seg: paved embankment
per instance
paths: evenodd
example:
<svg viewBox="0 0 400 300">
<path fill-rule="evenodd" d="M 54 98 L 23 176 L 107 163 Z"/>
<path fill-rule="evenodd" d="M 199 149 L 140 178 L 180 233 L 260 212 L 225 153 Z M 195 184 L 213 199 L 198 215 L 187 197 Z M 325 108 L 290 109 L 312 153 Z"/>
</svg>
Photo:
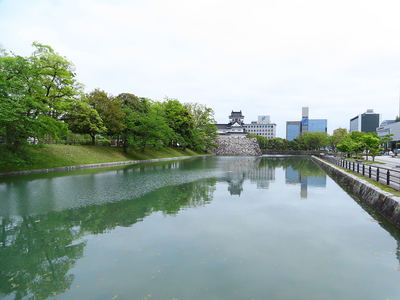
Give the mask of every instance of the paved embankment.
<svg viewBox="0 0 400 300">
<path fill-rule="evenodd" d="M 154 162 L 174 160 L 186 159 L 190 158 L 206 156 L 209 156 L 210 154 L 206 155 L 191 156 L 175 157 L 168 158 L 152 159 L 142 160 L 128 161 L 114 162 L 106 163 L 90 164 L 73 166 L 61 167 L 45 169 L 30 170 L 22 171 L 18 171 L 6 173 L 0 173 L 0 177 L 9 176 L 22 175 L 31 174 L 44 173 L 58 171 L 65 171 L 83 169 L 95 168 L 115 166 L 123 165 L 127 165 L 143 163 Z"/>
<path fill-rule="evenodd" d="M 312 159 L 316 163 L 330 175 L 337 182 L 343 187 L 358 196 L 359 198 L 372 207 L 390 221 L 400 228 L 400 198 L 379 188 L 363 179 L 349 173 L 317 157 L 313 156 Z"/>
</svg>

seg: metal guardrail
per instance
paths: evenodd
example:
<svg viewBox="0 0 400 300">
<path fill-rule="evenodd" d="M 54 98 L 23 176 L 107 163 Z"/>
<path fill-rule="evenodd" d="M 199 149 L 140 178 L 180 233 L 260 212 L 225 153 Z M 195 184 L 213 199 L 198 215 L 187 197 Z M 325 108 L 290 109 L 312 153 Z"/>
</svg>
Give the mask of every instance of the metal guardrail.
<svg viewBox="0 0 400 300">
<path fill-rule="evenodd" d="M 321 155 L 318 157 L 345 169 L 346 169 L 387 186 L 396 190 L 400 190 L 400 171 L 395 170 L 388 168 L 367 164 L 363 164 L 362 162 L 353 161 L 349 161 L 345 159 L 331 156 Z"/>
</svg>

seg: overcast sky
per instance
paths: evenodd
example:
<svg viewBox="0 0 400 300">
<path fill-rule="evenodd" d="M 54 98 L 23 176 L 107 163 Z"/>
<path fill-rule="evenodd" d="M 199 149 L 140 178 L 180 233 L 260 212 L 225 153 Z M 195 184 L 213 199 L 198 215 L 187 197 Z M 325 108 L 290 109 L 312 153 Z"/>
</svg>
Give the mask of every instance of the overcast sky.
<svg viewBox="0 0 400 300">
<path fill-rule="evenodd" d="M 383 120 L 394 119 L 399 115 L 400 75 L 400 0 L 394 0 L 276 0 L 219 1 L 215 0 L 134 0 L 0 0 L 0 43 L 8 50 L 26 57 L 33 52 L 32 41 L 47 44 L 74 63 L 79 81 L 85 85 L 87 93 L 97 88 L 114 95 L 125 92 L 160 101 L 166 97 L 175 98 L 182 102 L 198 102 L 214 109 L 217 123 L 227 123 L 231 110 L 243 110 L 245 124 L 255 120 L 260 115 L 270 115 L 271 121 L 277 124 L 277 137 L 286 138 L 285 128 L 286 122 L 300 120 L 302 107 L 309 107 L 309 118 L 314 119 L 328 119 L 328 134 L 337 128 L 349 128 L 349 119 L 372 108 Z"/>
</svg>

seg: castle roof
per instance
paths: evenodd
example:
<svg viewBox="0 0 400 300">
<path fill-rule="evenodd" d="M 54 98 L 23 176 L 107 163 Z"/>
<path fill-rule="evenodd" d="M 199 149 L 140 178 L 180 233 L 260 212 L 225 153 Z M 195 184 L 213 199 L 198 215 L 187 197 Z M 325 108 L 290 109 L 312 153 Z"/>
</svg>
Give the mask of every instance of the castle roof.
<svg viewBox="0 0 400 300">
<path fill-rule="evenodd" d="M 240 111 L 233 111 L 232 109 L 231 116 L 230 114 L 229 118 L 244 118 L 244 115 L 243 117 L 241 109 Z"/>
</svg>

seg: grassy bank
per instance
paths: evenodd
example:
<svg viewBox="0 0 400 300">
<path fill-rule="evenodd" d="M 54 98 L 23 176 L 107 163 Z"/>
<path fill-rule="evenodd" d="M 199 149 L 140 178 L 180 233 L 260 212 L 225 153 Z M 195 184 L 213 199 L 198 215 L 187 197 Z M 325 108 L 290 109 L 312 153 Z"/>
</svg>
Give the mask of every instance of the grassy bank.
<svg viewBox="0 0 400 300">
<path fill-rule="evenodd" d="M 199 155 L 199 154 L 188 149 L 184 151 L 179 148 L 168 148 L 161 150 L 147 149 L 143 152 L 141 151 L 129 151 L 128 153 L 124 153 L 121 148 L 105 146 L 83 146 L 61 145 L 46 145 L 43 147 L 29 149 L 32 158 L 30 164 L 18 166 L 16 165 L 0 165 L 0 173 L 5 173 L 15 171 L 20 171 L 41 169 L 91 164 L 102 163 L 137 160 L 174 157 L 190 156 Z"/>
</svg>

